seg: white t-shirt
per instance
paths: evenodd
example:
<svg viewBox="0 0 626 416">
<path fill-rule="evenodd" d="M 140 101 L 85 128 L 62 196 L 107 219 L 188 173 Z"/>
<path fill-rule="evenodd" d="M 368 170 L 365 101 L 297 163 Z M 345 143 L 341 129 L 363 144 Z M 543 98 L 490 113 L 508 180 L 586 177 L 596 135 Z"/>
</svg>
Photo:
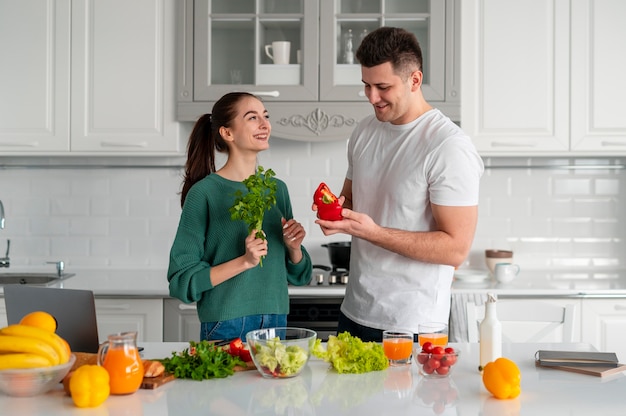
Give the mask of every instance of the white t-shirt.
<svg viewBox="0 0 626 416">
<path fill-rule="evenodd" d="M 379 226 L 416 231 L 431 231 L 435 226 L 430 203 L 445 206 L 474 206 L 478 204 L 480 178 L 484 169 L 483 163 L 470 139 L 465 133 L 438 110 L 432 109 L 409 124 L 399 125 L 379 121 L 372 115 L 361 121 L 352 134 L 348 144 L 348 169 L 346 177 L 352 181 L 352 201 L 354 210 L 369 215 Z M 450 290 L 454 271 L 452 266 L 426 263 L 410 259 L 374 245 L 362 239 L 352 237 L 350 277 L 341 309 L 346 316 L 359 324 L 378 329 L 403 329 L 417 333 L 419 322 L 448 322 L 450 307 Z"/>
</svg>

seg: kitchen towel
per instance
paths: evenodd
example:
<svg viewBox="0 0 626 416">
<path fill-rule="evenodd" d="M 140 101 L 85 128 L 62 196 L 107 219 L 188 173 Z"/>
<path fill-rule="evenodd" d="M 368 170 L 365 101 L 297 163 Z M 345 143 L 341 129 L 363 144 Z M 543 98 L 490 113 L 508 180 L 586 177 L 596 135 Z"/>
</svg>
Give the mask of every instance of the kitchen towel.
<svg viewBox="0 0 626 416">
<path fill-rule="evenodd" d="M 452 295 L 449 328 L 449 336 L 450 342 L 469 342 L 468 333 L 468 325 L 466 309 L 466 303 L 473 303 L 477 305 L 483 305 L 487 299 L 487 294 L 479 293 L 460 293 Z"/>
</svg>

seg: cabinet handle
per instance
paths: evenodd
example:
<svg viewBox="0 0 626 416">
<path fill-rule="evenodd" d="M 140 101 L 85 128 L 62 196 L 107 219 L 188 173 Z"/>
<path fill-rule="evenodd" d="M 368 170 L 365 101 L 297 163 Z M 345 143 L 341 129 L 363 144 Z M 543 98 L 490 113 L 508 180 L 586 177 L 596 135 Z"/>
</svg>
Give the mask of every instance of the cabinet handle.
<svg viewBox="0 0 626 416">
<path fill-rule="evenodd" d="M 179 304 L 178 307 L 179 310 L 195 310 L 197 309 L 196 305 Z"/>
<path fill-rule="evenodd" d="M 615 310 L 620 311 L 626 310 L 626 306 L 620 305 L 615 305 L 614 308 Z"/>
<path fill-rule="evenodd" d="M 626 146 L 626 142 L 616 141 L 602 141 L 601 144 L 603 146 Z"/>
<path fill-rule="evenodd" d="M 99 310 L 100 309 L 117 310 L 126 310 L 130 309 L 130 305 L 128 304 L 122 304 L 110 305 L 106 304 L 108 305 L 98 305 Z"/>
<path fill-rule="evenodd" d="M 28 143 L 12 142 L 0 142 L 0 147 L 35 147 L 39 146 L 39 143 L 35 141 L 35 142 Z"/>
<path fill-rule="evenodd" d="M 132 143 L 124 142 L 106 142 L 104 141 L 100 143 L 102 147 L 125 147 L 144 148 L 148 146 L 147 142 Z"/>
<path fill-rule="evenodd" d="M 280 92 L 278 91 L 262 91 L 256 92 L 253 91 L 249 92 L 255 95 L 260 96 L 278 97 L 280 96 Z"/>
<path fill-rule="evenodd" d="M 537 146 L 537 142 L 528 142 L 524 143 L 520 142 L 497 142 L 493 141 L 495 142 L 491 142 L 491 146 L 494 147 L 508 147 L 512 148 L 527 147 L 531 147 L 533 148 Z"/>
</svg>

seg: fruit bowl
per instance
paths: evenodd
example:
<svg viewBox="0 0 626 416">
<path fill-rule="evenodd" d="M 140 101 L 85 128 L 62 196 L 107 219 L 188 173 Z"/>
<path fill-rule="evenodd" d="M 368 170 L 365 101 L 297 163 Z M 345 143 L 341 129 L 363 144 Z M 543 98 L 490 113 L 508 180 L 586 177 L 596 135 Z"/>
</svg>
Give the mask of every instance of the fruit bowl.
<svg viewBox="0 0 626 416">
<path fill-rule="evenodd" d="M 417 348 L 414 352 L 415 361 L 421 375 L 427 378 L 442 378 L 449 377 L 458 362 L 459 352 L 450 347 L 441 347 L 439 346 L 434 348 L 430 351 Z"/>
<path fill-rule="evenodd" d="M 71 354 L 69 361 L 63 364 L 55 366 L 23 369 L 8 369 L 0 371 L 0 391 L 5 394 L 11 396 L 24 397 L 33 396 L 45 393 L 55 386 L 60 386 L 60 382 L 68 373 L 72 367 L 76 359 L 75 355 Z"/>
<path fill-rule="evenodd" d="M 263 377 L 270 378 L 287 378 L 297 376 L 305 367 L 310 356 L 310 352 L 317 337 L 317 332 L 308 329 L 292 327 L 280 327 L 278 328 L 268 328 L 251 331 L 246 334 L 246 341 L 254 364 Z"/>
</svg>

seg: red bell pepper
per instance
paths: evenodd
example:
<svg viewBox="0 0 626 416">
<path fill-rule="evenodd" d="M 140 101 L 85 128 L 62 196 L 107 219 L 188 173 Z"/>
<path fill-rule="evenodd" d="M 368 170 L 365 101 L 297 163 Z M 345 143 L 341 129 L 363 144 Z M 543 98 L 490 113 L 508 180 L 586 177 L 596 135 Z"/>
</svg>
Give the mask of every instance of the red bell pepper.
<svg viewBox="0 0 626 416">
<path fill-rule="evenodd" d="M 322 182 L 318 187 L 314 195 L 314 204 L 317 206 L 319 218 L 323 220 L 335 221 L 343 219 L 342 213 L 342 208 L 337 197 L 332 193 L 326 184 Z"/>
</svg>

